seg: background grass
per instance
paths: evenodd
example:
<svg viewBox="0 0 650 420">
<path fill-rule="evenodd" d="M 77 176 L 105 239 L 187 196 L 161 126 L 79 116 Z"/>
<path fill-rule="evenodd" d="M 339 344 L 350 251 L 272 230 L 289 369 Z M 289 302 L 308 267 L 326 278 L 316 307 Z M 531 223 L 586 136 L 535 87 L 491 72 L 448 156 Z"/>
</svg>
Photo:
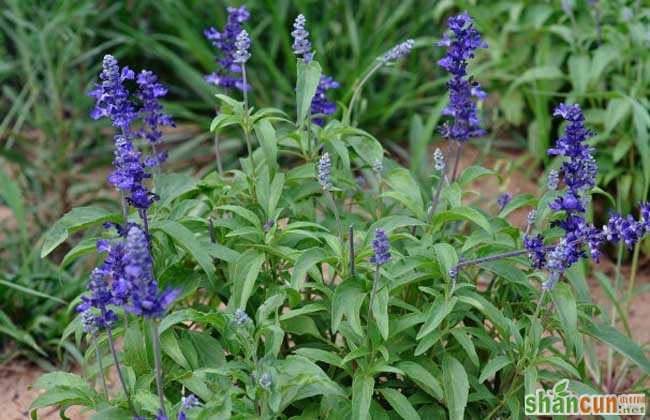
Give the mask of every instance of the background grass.
<svg viewBox="0 0 650 420">
<path fill-rule="evenodd" d="M 489 44 L 472 70 L 490 95 L 483 109 L 490 136 L 478 143 L 518 150 L 543 171 L 557 164 L 544 153 L 558 132 L 551 115 L 553 107 L 563 100 L 582 104 L 590 127 L 597 128 L 598 161 L 607 191 L 625 199 L 597 202 L 604 209 L 618 202 L 620 211 L 630 212 L 630 204 L 646 198 L 650 176 L 648 93 L 650 84 L 650 8 L 642 1 L 533 1 L 515 0 L 471 1 L 429 0 L 347 1 L 283 0 L 257 0 L 243 2 L 252 11 L 247 27 L 253 38 L 253 56 L 249 68 L 254 106 L 286 106 L 293 103 L 295 59 L 291 51 L 290 25 L 298 13 L 306 14 L 313 43 L 326 74 L 334 75 L 342 86 L 333 96 L 343 108 L 353 85 L 380 54 L 405 38 L 415 38 L 417 50 L 402 63 L 386 68 L 365 87 L 355 122 L 372 133 L 422 176 L 426 176 L 430 144 L 440 141 L 435 131 L 446 95 L 444 74 L 435 63 L 443 52 L 431 45 L 440 35 L 447 17 L 459 10 L 469 10 Z M 214 51 L 201 33 L 209 26 L 222 27 L 226 17 L 225 6 L 235 3 L 176 0 L 103 1 L 75 0 L 66 1 L 5 0 L 0 16 L 0 172 L 3 179 L 0 202 L 12 216 L 0 218 L 0 295 L 4 298 L 0 314 L 0 348 L 5 358 L 25 353 L 42 362 L 42 356 L 57 350 L 57 339 L 67 321 L 64 302 L 79 293 L 84 268 L 73 265 L 62 272 L 37 256 L 35 243 L 54 220 L 74 206 L 100 202 L 107 207 L 115 207 L 114 197 L 106 193 L 102 175 L 112 159 L 110 134 L 88 117 L 93 101 L 86 95 L 97 77 L 103 54 L 112 53 L 125 65 L 153 69 L 170 89 L 166 106 L 179 125 L 165 137 L 174 167 L 206 172 L 215 167 L 207 127 L 215 111 L 214 88 L 205 83 L 202 76 L 215 70 Z M 233 167 L 243 144 L 240 138 L 227 136 L 222 142 L 226 167 Z M 67 249 L 54 257 L 61 260 Z"/>
</svg>

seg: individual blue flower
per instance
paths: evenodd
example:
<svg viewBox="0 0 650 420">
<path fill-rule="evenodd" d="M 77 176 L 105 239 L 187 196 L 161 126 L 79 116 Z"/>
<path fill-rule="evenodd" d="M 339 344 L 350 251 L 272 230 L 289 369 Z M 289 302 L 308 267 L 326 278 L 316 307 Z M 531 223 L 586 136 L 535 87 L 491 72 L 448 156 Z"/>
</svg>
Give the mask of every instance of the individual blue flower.
<svg viewBox="0 0 650 420">
<path fill-rule="evenodd" d="M 374 255 L 370 257 L 370 262 L 379 266 L 385 264 L 389 262 L 391 258 L 390 247 L 390 243 L 388 238 L 384 230 L 380 229 L 376 229 L 375 233 L 375 237 L 372 241 L 372 246 L 374 253 Z"/>
<path fill-rule="evenodd" d="M 189 394 L 188 396 L 183 396 L 181 400 L 183 408 L 188 409 L 189 409 L 200 406 L 202 404 L 201 403 L 197 397 L 193 394 Z"/>
<path fill-rule="evenodd" d="M 499 207 L 500 211 L 504 209 L 510 202 L 512 199 L 512 194 L 508 192 L 503 192 L 505 193 L 500 194 L 497 199 L 497 204 Z"/>
<path fill-rule="evenodd" d="M 336 104 L 327 98 L 327 91 L 339 88 L 339 83 L 335 81 L 331 76 L 321 75 L 318 86 L 310 107 L 312 115 L 317 115 L 313 120 L 316 125 L 323 126 L 324 124 L 324 120 L 321 116 L 326 116 L 334 114 L 336 111 Z"/>
<path fill-rule="evenodd" d="M 259 383 L 260 387 L 266 390 L 267 390 L 271 387 L 273 380 L 272 381 L 272 376 L 268 373 L 264 373 L 260 376 Z"/>
<path fill-rule="evenodd" d="M 125 258 L 125 248 L 123 240 L 115 240 L 111 241 L 101 240 L 97 242 L 97 252 L 107 254 L 103 262 L 97 269 L 105 278 L 110 279 L 111 290 L 112 296 L 111 303 L 117 306 L 122 306 L 126 304 L 130 297 L 131 289 L 131 285 L 124 276 Z"/>
<path fill-rule="evenodd" d="M 643 228 L 646 232 L 650 232 L 650 202 L 644 202 L 640 203 L 640 224 L 641 222 Z"/>
<path fill-rule="evenodd" d="M 446 167 L 445 158 L 443 152 L 438 148 L 436 148 L 433 155 L 434 161 L 434 166 L 435 170 L 442 172 L 445 168 Z"/>
<path fill-rule="evenodd" d="M 94 334 L 97 330 L 97 317 L 89 307 L 81 313 L 81 319 L 82 327 L 84 332 L 90 334 Z"/>
<path fill-rule="evenodd" d="M 405 57 L 410 53 L 414 46 L 414 39 L 410 39 L 398 44 L 390 50 L 380 57 L 382 62 L 387 63 L 397 61 Z"/>
<path fill-rule="evenodd" d="M 251 55 L 249 51 L 250 49 L 250 38 L 246 30 L 242 30 L 236 39 L 235 45 L 236 49 L 233 57 L 233 61 L 238 64 L 243 65 L 247 62 Z"/>
<path fill-rule="evenodd" d="M 105 277 L 100 268 L 95 268 L 91 273 L 87 287 L 90 293 L 86 295 L 81 295 L 81 303 L 77 306 L 76 311 L 80 313 L 84 313 L 92 308 L 96 309 L 98 313 L 95 319 L 96 325 L 98 329 L 109 327 L 117 320 L 117 315 L 108 307 L 112 302 L 112 295 Z"/>
<path fill-rule="evenodd" d="M 547 180 L 547 186 L 548 190 L 553 191 L 557 190 L 559 183 L 559 174 L 557 170 L 553 169 L 549 172 Z"/>
<path fill-rule="evenodd" d="M 529 225 L 533 225 L 535 222 L 537 218 L 537 211 L 534 209 L 533 209 L 528 213 L 527 218 L 527 224 Z"/>
<path fill-rule="evenodd" d="M 124 193 L 128 203 L 136 208 L 145 210 L 149 208 L 156 198 L 156 196 L 148 190 L 144 183 L 144 181 L 152 176 L 146 170 L 146 166 L 142 154 L 136 148 L 127 135 L 119 134 L 115 138 L 115 147 L 113 165 L 113 171 L 108 177 L 108 181 Z"/>
<path fill-rule="evenodd" d="M 371 166 L 374 173 L 379 174 L 381 174 L 382 173 L 384 168 L 382 160 L 378 159 L 377 159 L 373 161 Z"/>
<path fill-rule="evenodd" d="M 536 269 L 540 269 L 544 267 L 546 263 L 546 251 L 544 245 L 544 241 L 542 235 L 538 234 L 539 235 L 533 236 L 525 235 L 523 241 L 525 249 L 528 251 L 528 256 L 531 261 L 531 265 Z"/>
<path fill-rule="evenodd" d="M 150 143 L 154 144 L 159 143 L 162 137 L 161 127 L 167 126 L 174 127 L 175 123 L 171 117 L 163 112 L 163 107 L 158 100 L 167 94 L 167 88 L 158 81 L 158 77 L 152 72 L 147 70 L 142 70 L 138 75 L 136 81 L 138 85 L 137 97 L 142 101 L 142 106 L 140 112 L 144 126 L 142 134 Z M 160 163 L 166 159 L 165 154 L 153 157 L 155 163 Z"/>
<path fill-rule="evenodd" d="M 317 169 L 317 177 L 322 189 L 324 190 L 328 190 L 332 188 L 331 179 L 331 162 L 330 158 L 329 153 L 325 152 L 321 157 L 318 164 Z"/>
<path fill-rule="evenodd" d="M 436 45 L 447 47 L 447 54 L 437 63 L 452 75 L 447 84 L 449 92 L 449 103 L 443 111 L 443 115 L 451 116 L 454 121 L 444 123 L 440 131 L 444 138 L 464 142 L 472 138 L 481 136 L 485 134 L 477 114 L 477 107 L 473 98 L 483 99 L 486 95 L 477 82 L 467 75 L 467 61 L 474 57 L 474 51 L 480 48 L 487 48 L 487 44 L 482 40 L 478 31 L 474 28 L 471 17 L 466 13 L 449 18 L 448 25 L 453 37 L 449 33 L 445 33 L 441 41 Z"/>
<path fill-rule="evenodd" d="M 245 311 L 239 308 L 235 311 L 233 316 L 235 324 L 238 326 L 244 326 L 250 323 L 251 319 Z"/>
<path fill-rule="evenodd" d="M 309 39 L 309 32 L 305 28 L 306 18 L 301 14 L 296 17 L 293 26 L 293 30 L 291 34 L 294 40 L 292 46 L 294 54 L 300 57 L 302 57 L 305 63 L 310 63 L 313 59 L 313 53 L 311 50 L 311 43 Z"/>
<path fill-rule="evenodd" d="M 153 273 L 153 261 L 149 248 L 149 241 L 143 229 L 137 226 L 132 226 L 127 235 L 124 273 L 127 280 L 131 285 L 131 298 L 129 303 L 126 307 L 127 311 L 148 318 L 160 319 L 169 306 L 179 294 L 180 290 L 167 288 L 164 292 L 159 291 L 158 285 Z"/>
<path fill-rule="evenodd" d="M 136 119 L 138 114 L 135 105 L 130 99 L 130 94 L 124 83 L 128 80 L 133 80 L 135 76 L 134 72 L 127 67 L 120 68 L 116 59 L 111 55 L 105 55 L 103 59 L 102 70 L 99 77 L 100 81 L 88 95 L 94 97 L 96 102 L 95 107 L 91 113 L 91 117 L 95 120 L 104 117 L 109 118 L 114 126 L 124 131 L 128 131 L 132 122 Z"/>
<path fill-rule="evenodd" d="M 217 61 L 220 69 L 204 78 L 207 82 L 223 88 L 235 88 L 239 90 L 249 89 L 249 86 L 245 86 L 241 74 L 241 66 L 235 60 L 236 47 L 235 45 L 237 36 L 242 32 L 242 23 L 249 19 L 250 14 L 244 6 L 240 6 L 239 8 L 227 7 L 228 15 L 227 22 L 222 32 L 217 31 L 215 28 L 210 28 L 204 31 L 205 37 L 213 43 L 211 44 L 219 50 L 220 55 Z"/>
<path fill-rule="evenodd" d="M 187 415 L 185 411 L 201 405 L 201 403 L 195 395 L 191 394 L 190 395 L 182 397 L 181 401 L 182 409 L 178 415 L 177 420 L 187 420 Z"/>
</svg>

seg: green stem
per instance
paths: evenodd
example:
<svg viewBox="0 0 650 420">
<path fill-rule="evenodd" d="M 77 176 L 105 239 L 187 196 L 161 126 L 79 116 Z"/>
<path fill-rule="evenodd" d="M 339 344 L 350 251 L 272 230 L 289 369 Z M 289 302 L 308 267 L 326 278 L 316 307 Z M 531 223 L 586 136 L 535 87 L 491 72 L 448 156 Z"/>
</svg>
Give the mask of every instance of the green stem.
<svg viewBox="0 0 650 420">
<path fill-rule="evenodd" d="M 626 312 L 629 312 L 629 308 L 633 297 L 636 275 L 638 268 L 640 249 L 639 242 L 635 246 L 633 256 L 630 275 L 630 279 L 628 287 L 627 296 L 625 300 L 625 306 Z"/>
<path fill-rule="evenodd" d="M 219 137 L 217 133 L 215 133 L 214 138 L 214 151 L 217 164 L 217 166 L 218 172 L 220 176 L 223 176 L 223 168 L 221 159 L 221 155 L 219 143 Z"/>
<path fill-rule="evenodd" d="M 113 338 L 112 333 L 112 329 L 108 324 L 106 328 L 107 334 L 107 338 L 109 346 L 115 365 L 116 370 L 122 387 L 126 397 L 129 408 L 134 415 L 136 412 L 130 397 L 130 393 L 128 392 L 128 388 L 121 369 Z"/>
<path fill-rule="evenodd" d="M 353 225 L 350 225 L 349 228 L 348 238 L 349 242 L 349 264 L 350 274 L 351 276 L 355 276 L 355 260 L 354 237 L 354 229 Z"/>
<path fill-rule="evenodd" d="M 380 267 L 378 263 L 374 274 L 373 285 L 371 293 L 369 298 L 369 302 L 367 320 L 367 344 L 370 351 L 370 365 L 374 360 L 374 347 L 372 343 L 371 332 L 371 328 L 373 321 L 372 308 L 374 301 L 375 296 L 377 292 L 377 287 L 379 282 L 380 276 Z"/>
<path fill-rule="evenodd" d="M 160 408 L 161 412 L 165 418 L 167 418 L 164 401 L 163 382 L 162 361 L 161 354 L 160 337 L 158 331 L 158 324 L 156 321 L 152 321 L 151 324 L 152 336 L 152 340 L 154 352 L 155 368 L 156 385 L 160 403 Z"/>
<path fill-rule="evenodd" d="M 463 143 L 461 142 L 457 142 L 457 146 L 456 153 L 454 161 L 452 176 L 452 182 L 456 182 L 457 172 L 459 165 Z"/>
<path fill-rule="evenodd" d="M 361 80 L 356 86 L 354 90 L 353 95 L 347 108 L 343 118 L 343 122 L 350 125 L 350 120 L 353 107 L 361 92 L 363 87 L 368 80 L 383 66 L 384 62 L 379 60 L 365 75 Z"/>
<path fill-rule="evenodd" d="M 247 89 L 246 90 L 247 83 L 246 68 L 245 64 L 241 64 L 242 74 L 242 79 L 244 88 L 243 91 L 244 115 L 245 120 L 243 126 L 244 124 L 244 132 L 247 148 L 248 153 L 252 166 L 253 190 L 254 192 L 254 188 L 256 176 L 256 169 L 255 158 L 254 160 L 252 145 L 250 129 L 249 109 Z"/>
<path fill-rule="evenodd" d="M 340 242 L 341 254 L 343 260 L 345 259 L 345 243 L 342 224 L 336 203 L 331 192 L 328 190 L 324 190 L 325 194 L 332 210 L 334 214 L 337 226 L 339 239 Z M 346 261 L 342 261 L 342 266 L 341 271 L 344 276 L 345 270 L 345 262 Z"/>
<path fill-rule="evenodd" d="M 524 384 L 518 381 L 517 382 L 518 384 L 510 389 L 504 398 L 499 403 L 488 415 L 485 420 L 490 420 L 503 406 L 506 402 L 510 396 L 512 394 L 518 391 L 523 385 Z M 515 379 L 518 379 L 518 374 L 512 379 L 513 383 L 515 383 Z"/>
<path fill-rule="evenodd" d="M 110 402 L 109 398 L 108 389 L 105 377 L 103 364 L 101 354 L 98 343 L 97 336 L 97 332 L 92 332 L 92 338 L 93 344 L 95 347 L 96 356 L 98 365 L 99 374 L 103 389 L 106 400 Z"/>
</svg>

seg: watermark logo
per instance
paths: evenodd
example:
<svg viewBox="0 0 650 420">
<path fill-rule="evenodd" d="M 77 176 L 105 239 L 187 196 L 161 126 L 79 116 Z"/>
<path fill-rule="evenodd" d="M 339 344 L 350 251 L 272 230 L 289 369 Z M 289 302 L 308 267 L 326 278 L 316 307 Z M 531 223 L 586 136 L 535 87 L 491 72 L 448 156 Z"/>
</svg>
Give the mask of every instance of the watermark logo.
<svg viewBox="0 0 650 420">
<path fill-rule="evenodd" d="M 556 383 L 551 390 L 538 389 L 532 394 L 527 394 L 524 399 L 525 413 L 530 416 L 555 415 L 614 415 L 643 416 L 646 412 L 646 396 L 642 394 L 587 394 L 579 395 L 569 390 L 569 382 L 567 378 Z"/>
</svg>

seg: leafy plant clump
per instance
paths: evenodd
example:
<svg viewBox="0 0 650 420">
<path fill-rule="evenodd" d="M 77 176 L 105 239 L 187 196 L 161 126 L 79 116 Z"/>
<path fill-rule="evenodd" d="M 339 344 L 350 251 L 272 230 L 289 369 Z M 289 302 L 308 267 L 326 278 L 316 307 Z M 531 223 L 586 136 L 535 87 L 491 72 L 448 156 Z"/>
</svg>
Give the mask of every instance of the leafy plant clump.
<svg viewBox="0 0 650 420">
<path fill-rule="evenodd" d="M 650 372 L 650 363 L 627 329 L 624 334 L 604 323 L 602 310 L 591 302 L 583 268 L 587 259 L 597 259 L 604 241 L 635 247 L 650 227 L 650 211 L 645 203 L 638 218 L 614 215 L 604 229 L 590 224 L 588 211 L 597 173 L 595 150 L 584 142 L 591 136 L 578 105 L 560 104 L 554 113 L 568 123 L 549 154 L 562 156 L 562 168 L 541 196 L 503 194 L 494 211 L 474 207 L 472 185 L 477 178 L 497 175 L 479 166 L 461 167 L 459 160 L 466 142 L 484 135 L 477 102 L 487 95 L 466 69 L 477 49 L 488 48 L 467 13 L 449 18 L 449 31 L 436 45 L 447 50 L 438 64 L 450 74 L 447 120 L 440 129 L 449 153 L 436 149 L 431 179 L 421 182 L 397 162 L 386 157 L 380 143 L 365 131 L 349 124 L 364 83 L 357 85 L 339 121 L 326 93 L 336 82 L 324 75 L 310 44 L 305 17 L 295 19 L 293 47 L 297 57 L 296 108 L 293 112 L 251 106 L 255 93 L 247 82 L 252 43 L 244 26 L 250 15 L 245 8 L 230 8 L 227 29 L 205 31 L 219 50 L 219 69 L 207 79 L 231 91 L 217 95 L 220 108 L 209 129 L 215 133 L 227 128 L 240 130 L 248 151 L 238 170 L 212 172 L 199 180 L 185 174 L 165 174 L 160 127 L 174 124 L 157 101 L 167 92 L 151 71 L 135 72 L 106 55 L 100 80 L 91 95 L 97 100 L 93 118 L 108 118 L 115 128 L 114 170 L 107 180 L 121 193 L 123 212 L 113 213 L 94 207 L 76 208 L 62 218 L 45 236 L 42 255 L 46 256 L 78 229 L 87 228 L 89 237 L 69 252 L 67 260 L 91 253 L 87 243 L 93 240 L 102 259 L 90 275 L 87 292 L 72 304 L 79 314 L 63 336 L 86 350 L 84 376 L 61 372 L 46 374 L 34 385 L 47 390 L 32 403 L 33 414 L 44 406 L 85 406 L 95 411 L 94 419 L 325 418 L 522 418 L 523 395 L 539 386 L 570 378 L 570 389 L 580 393 L 640 389 Z M 626 382 L 629 367 L 603 372 L 594 352 L 594 338 L 607 344 L 622 358 L 621 366 L 635 366 L 634 384 Z M 396 64 L 414 45 L 408 40 L 382 55 L 362 80 L 366 82 L 379 67 Z M 507 217 L 524 206 L 531 209 L 526 226 L 514 226 Z M 112 364 L 119 380 L 119 390 L 107 389 L 106 372 Z"/>
</svg>

